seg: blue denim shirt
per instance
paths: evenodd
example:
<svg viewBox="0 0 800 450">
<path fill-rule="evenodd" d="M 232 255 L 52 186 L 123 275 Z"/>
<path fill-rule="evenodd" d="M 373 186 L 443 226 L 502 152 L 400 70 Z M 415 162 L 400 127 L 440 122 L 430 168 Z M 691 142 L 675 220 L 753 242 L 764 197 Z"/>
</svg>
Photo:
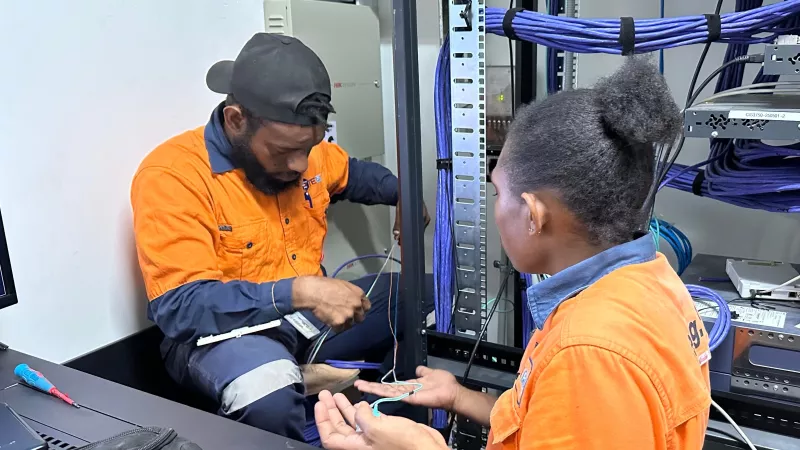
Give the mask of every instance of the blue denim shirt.
<svg viewBox="0 0 800 450">
<path fill-rule="evenodd" d="M 568 268 L 538 283 L 531 286 L 527 289 L 528 302 L 536 329 L 542 329 L 545 322 L 552 313 L 562 302 L 575 296 L 611 272 L 624 266 L 652 261 L 656 258 L 656 250 L 652 235 L 648 234 L 635 240 L 613 247 Z"/>
</svg>

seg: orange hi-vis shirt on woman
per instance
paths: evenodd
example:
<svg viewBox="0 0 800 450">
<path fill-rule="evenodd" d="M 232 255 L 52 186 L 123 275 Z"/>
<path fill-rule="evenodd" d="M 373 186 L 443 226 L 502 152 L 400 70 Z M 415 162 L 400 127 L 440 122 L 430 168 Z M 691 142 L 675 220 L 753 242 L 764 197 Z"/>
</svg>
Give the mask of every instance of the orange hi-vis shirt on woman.
<svg viewBox="0 0 800 450">
<path fill-rule="evenodd" d="M 339 198 L 362 204 L 397 204 L 397 178 L 387 169 L 377 164 L 351 158 L 336 144 L 321 142 L 310 151 L 307 168 L 297 185 L 277 195 L 267 195 L 257 190 L 232 160 L 232 147 L 224 132 L 222 110 L 225 105 L 219 105 L 206 126 L 178 135 L 159 146 L 144 159 L 134 178 L 131 193 L 137 251 L 149 300 L 148 315 L 171 340 L 194 343 L 198 337 L 224 333 L 238 328 L 266 323 L 292 311 L 291 279 L 298 276 L 322 274 L 323 242 L 327 232 L 327 209 L 332 200 Z M 292 326 L 280 326 L 289 332 Z"/>
<path fill-rule="evenodd" d="M 552 449 L 567 450 L 700 450 L 703 446 L 711 401 L 708 362 L 710 358 L 709 339 L 688 292 L 664 256 L 656 252 L 652 236 L 648 235 L 603 252 L 529 288 L 528 300 L 537 328 L 527 346 L 514 387 L 499 398 L 492 411 L 488 450 L 513 449 L 538 450 Z"/>
</svg>

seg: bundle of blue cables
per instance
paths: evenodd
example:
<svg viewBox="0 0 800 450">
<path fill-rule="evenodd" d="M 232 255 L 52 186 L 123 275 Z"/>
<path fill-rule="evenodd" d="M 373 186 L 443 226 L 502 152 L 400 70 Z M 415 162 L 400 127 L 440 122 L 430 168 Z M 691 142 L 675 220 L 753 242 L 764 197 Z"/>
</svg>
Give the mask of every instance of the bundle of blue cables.
<svg viewBox="0 0 800 450">
<path fill-rule="evenodd" d="M 558 49 L 551 47 L 547 47 L 546 54 L 547 60 L 546 64 L 547 74 L 547 90 L 548 94 L 555 94 L 558 90 Z M 548 14 L 552 16 L 558 16 L 559 12 L 560 1 L 550 0 L 547 3 Z"/>
<path fill-rule="evenodd" d="M 444 163 L 438 169 L 433 263 L 434 267 L 434 290 L 436 330 L 440 332 L 451 333 L 454 296 L 456 289 L 453 220 L 453 179 L 452 164 Z M 436 81 L 434 85 L 434 103 L 436 130 L 437 159 L 444 162 L 452 160 L 450 104 L 450 66 L 449 41 L 446 36 L 439 54 L 435 73 Z M 433 427 L 444 428 L 447 423 L 447 413 L 442 410 L 433 410 Z"/>
<path fill-rule="evenodd" d="M 621 54 L 623 49 L 620 41 L 621 19 L 590 19 L 561 17 L 529 11 L 520 11 L 513 17 L 512 26 L 518 39 L 562 50 L 578 53 L 598 53 Z M 800 14 L 800 0 L 789 0 L 758 8 L 721 15 L 721 33 L 717 42 L 738 44 L 771 42 L 779 35 L 796 33 L 798 23 L 790 20 Z M 670 18 L 644 19 L 634 21 L 635 34 L 634 42 L 636 54 L 707 42 L 709 33 L 708 22 L 704 15 Z M 507 10 L 503 8 L 486 8 L 486 32 L 504 36 L 503 21 Z"/>
<path fill-rule="evenodd" d="M 777 147 L 751 140 L 712 139 L 709 157 L 704 161 L 690 166 L 674 164 L 660 187 L 666 186 L 728 203 L 737 206 L 774 212 L 800 212 L 800 166 L 796 158 L 800 153 L 800 146 Z M 739 64 L 726 67 L 717 80 L 715 92 L 722 92 L 742 85 L 745 66 Z M 728 45 L 725 62 L 748 53 L 748 44 Z M 737 0 L 736 11 L 759 10 L 763 2 L 759 0 Z M 759 73 L 753 83 L 777 82 L 778 77 Z M 800 18 L 796 15 L 787 18 L 783 25 L 787 28 L 797 28 Z"/>
</svg>

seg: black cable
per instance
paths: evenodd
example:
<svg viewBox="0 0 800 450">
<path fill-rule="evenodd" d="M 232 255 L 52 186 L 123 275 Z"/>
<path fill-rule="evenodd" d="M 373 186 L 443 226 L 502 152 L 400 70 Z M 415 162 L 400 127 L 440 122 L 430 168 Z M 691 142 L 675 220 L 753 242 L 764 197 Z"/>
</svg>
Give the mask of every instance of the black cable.
<svg viewBox="0 0 800 450">
<path fill-rule="evenodd" d="M 495 301 L 487 315 L 486 320 L 476 338 L 475 344 L 469 356 L 467 365 L 462 378 L 463 385 L 467 383 L 469 373 L 473 364 L 477 351 L 482 339 L 486 332 L 491 319 L 495 312 L 499 303 L 501 303 L 499 299 L 505 291 L 511 274 L 514 270 L 507 271 L 496 296 Z M 452 429 L 455 417 L 455 413 L 452 413 L 449 418 L 446 426 L 443 432 L 445 439 L 449 439 Z"/>
<path fill-rule="evenodd" d="M 713 71 L 700 85 L 696 90 L 690 92 L 684 110 L 690 108 L 700 95 L 705 87 L 712 81 L 723 71 L 727 68 L 734 65 L 748 63 L 758 63 L 763 62 L 764 55 L 759 54 L 753 55 L 745 55 L 726 62 Z M 662 183 L 674 163 L 682 150 L 685 140 L 685 136 L 682 136 L 675 152 L 665 166 L 661 169 L 658 184 Z"/>
<path fill-rule="evenodd" d="M 511 39 L 508 39 L 509 51 L 510 72 L 511 92 L 511 112 L 512 122 L 515 117 L 516 111 L 516 100 L 515 73 L 514 64 L 513 47 L 513 43 Z M 513 8 L 513 0 L 512 0 L 509 9 Z"/>
<path fill-rule="evenodd" d="M 676 147 L 676 151 L 669 163 L 665 164 L 658 164 L 661 160 L 656 160 L 657 164 L 655 170 L 656 176 L 654 181 L 650 188 L 642 209 L 648 213 L 646 222 L 648 227 L 652 215 L 652 211 L 655 201 L 655 196 L 658 192 L 658 189 L 664 177 L 676 159 L 682 148 L 685 139 L 683 136 Z M 711 40 L 705 43 L 700 57 L 696 65 L 687 95 L 687 108 L 695 90 L 695 87 L 704 63 L 711 46 Z M 715 9 L 715 15 L 719 15 L 724 0 L 718 0 Z M 671 153 L 671 148 L 667 148 L 664 158 L 669 158 Z M 666 167 L 664 171 L 659 170 L 660 166 Z"/>
<path fill-rule="evenodd" d="M 495 298 L 495 301 L 488 314 L 485 322 L 476 338 L 475 344 L 470 354 L 466 368 L 462 378 L 463 382 L 466 383 L 478 348 L 491 320 L 492 317 L 496 310 L 499 303 L 501 303 L 499 300 L 505 291 L 510 275 L 513 270 L 509 270 L 506 274 Z"/>
</svg>

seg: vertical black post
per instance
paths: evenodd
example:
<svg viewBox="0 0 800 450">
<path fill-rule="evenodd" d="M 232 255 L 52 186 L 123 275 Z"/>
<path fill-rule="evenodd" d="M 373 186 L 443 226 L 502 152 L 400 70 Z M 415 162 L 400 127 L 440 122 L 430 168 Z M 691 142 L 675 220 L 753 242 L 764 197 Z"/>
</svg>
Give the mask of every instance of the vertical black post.
<svg viewBox="0 0 800 450">
<path fill-rule="evenodd" d="M 517 105 L 529 103 L 536 99 L 537 77 L 536 67 L 537 65 L 537 48 L 536 44 L 520 41 L 516 41 L 516 61 L 515 74 L 518 88 L 517 91 Z M 517 0 L 517 5 L 526 10 L 533 11 L 537 11 L 537 4 L 536 0 Z"/>
<path fill-rule="evenodd" d="M 424 341 L 425 318 L 422 313 L 423 298 L 426 294 L 424 242 L 422 162 L 420 132 L 420 102 L 419 83 L 416 0 L 393 0 L 393 54 L 395 78 L 395 95 L 397 138 L 397 155 L 400 190 L 401 231 L 402 243 L 401 299 L 404 303 L 404 342 L 405 358 L 402 362 L 406 375 L 413 376 L 416 366 L 426 363 L 426 351 Z M 427 421 L 426 410 L 417 408 L 412 417 L 415 421 L 423 423 Z"/>
<path fill-rule="evenodd" d="M 516 62 L 513 74 L 517 85 L 515 102 L 517 106 L 532 102 L 536 100 L 537 77 L 536 69 L 537 65 L 537 45 L 521 41 L 516 41 Z M 522 313 L 528 313 L 528 306 L 522 304 L 522 291 L 525 287 L 520 274 L 515 274 L 513 286 L 514 292 L 514 347 L 523 347 L 524 337 L 522 333 Z M 517 0 L 517 6 L 530 11 L 537 11 L 537 0 Z"/>
</svg>

